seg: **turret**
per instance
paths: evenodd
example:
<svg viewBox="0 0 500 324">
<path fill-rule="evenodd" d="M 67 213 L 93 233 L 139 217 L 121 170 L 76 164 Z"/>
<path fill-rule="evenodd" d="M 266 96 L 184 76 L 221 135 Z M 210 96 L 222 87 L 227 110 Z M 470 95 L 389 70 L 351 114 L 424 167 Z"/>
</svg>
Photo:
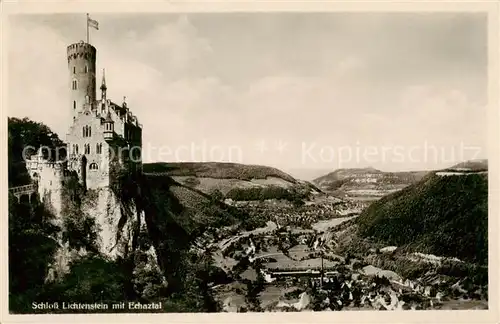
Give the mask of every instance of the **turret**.
<svg viewBox="0 0 500 324">
<path fill-rule="evenodd" d="M 81 41 L 81 42 L 70 45 L 67 48 L 67 55 L 69 74 L 70 100 L 70 114 L 71 118 L 70 125 L 83 108 L 86 103 L 92 105 L 96 98 L 96 82 L 95 78 L 96 56 L 96 48 L 90 44 Z"/>
<path fill-rule="evenodd" d="M 114 135 L 114 121 L 112 120 L 110 112 L 108 111 L 107 115 L 104 122 L 104 130 L 103 135 L 105 140 L 108 140 L 113 139 Z"/>
</svg>

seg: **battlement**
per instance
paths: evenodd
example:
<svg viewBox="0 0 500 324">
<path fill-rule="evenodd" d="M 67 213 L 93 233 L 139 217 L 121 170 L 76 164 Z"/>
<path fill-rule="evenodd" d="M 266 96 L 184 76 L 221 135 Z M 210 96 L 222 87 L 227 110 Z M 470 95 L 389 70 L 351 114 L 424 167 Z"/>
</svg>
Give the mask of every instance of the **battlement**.
<svg viewBox="0 0 500 324">
<path fill-rule="evenodd" d="M 67 53 L 68 61 L 72 59 L 75 59 L 79 57 L 83 57 L 87 59 L 94 60 L 96 56 L 96 48 L 90 44 L 80 41 L 79 43 L 75 43 L 68 46 L 67 49 Z"/>
<path fill-rule="evenodd" d="M 26 160 L 26 168 L 28 172 L 34 179 L 40 177 L 41 175 L 45 175 L 50 174 L 54 176 L 60 176 L 64 174 L 67 168 L 67 163 L 63 161 L 56 162 L 52 162 L 45 160 L 40 160 L 35 159 L 31 160 Z"/>
<path fill-rule="evenodd" d="M 40 161 L 36 160 L 27 160 L 26 163 L 27 168 L 33 169 L 36 168 L 44 167 L 45 168 L 49 168 L 57 170 L 63 170 L 65 167 L 64 162 L 52 162 L 44 160 Z"/>
</svg>

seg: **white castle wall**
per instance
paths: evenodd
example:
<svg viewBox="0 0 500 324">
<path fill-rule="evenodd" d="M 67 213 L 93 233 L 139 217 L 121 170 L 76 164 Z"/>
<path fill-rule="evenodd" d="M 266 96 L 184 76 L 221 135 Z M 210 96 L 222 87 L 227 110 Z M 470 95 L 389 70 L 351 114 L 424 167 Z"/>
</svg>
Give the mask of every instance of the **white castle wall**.
<svg viewBox="0 0 500 324">
<path fill-rule="evenodd" d="M 32 180 L 38 184 L 38 195 L 43 203 L 53 212 L 56 219 L 60 217 L 62 206 L 62 201 L 61 197 L 64 178 L 65 165 L 61 162 L 50 162 L 44 159 L 40 152 L 26 161 L 26 168 Z"/>
</svg>

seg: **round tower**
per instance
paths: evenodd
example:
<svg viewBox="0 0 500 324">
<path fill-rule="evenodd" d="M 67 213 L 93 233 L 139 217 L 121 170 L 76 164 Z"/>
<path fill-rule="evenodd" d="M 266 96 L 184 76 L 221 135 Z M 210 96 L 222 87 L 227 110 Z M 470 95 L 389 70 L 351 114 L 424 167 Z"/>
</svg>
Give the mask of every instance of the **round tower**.
<svg viewBox="0 0 500 324">
<path fill-rule="evenodd" d="M 85 104 L 93 104 L 96 99 L 96 80 L 95 76 L 96 72 L 96 48 L 90 44 L 81 41 L 78 43 L 72 44 L 67 47 L 67 54 L 69 74 L 70 100 L 71 124 Z"/>
</svg>

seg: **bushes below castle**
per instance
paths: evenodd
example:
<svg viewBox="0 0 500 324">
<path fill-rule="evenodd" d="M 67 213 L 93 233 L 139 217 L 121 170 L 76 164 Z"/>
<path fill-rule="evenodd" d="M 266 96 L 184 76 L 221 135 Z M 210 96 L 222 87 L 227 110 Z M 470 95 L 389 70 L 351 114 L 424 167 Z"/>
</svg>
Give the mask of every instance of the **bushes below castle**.
<svg viewBox="0 0 500 324">
<path fill-rule="evenodd" d="M 43 205 L 33 202 L 31 204 L 19 203 L 16 198 L 9 196 L 9 221 L 8 225 L 9 253 L 9 307 L 12 312 L 28 312 L 32 311 L 31 304 L 43 289 L 45 277 L 47 273 L 49 265 L 58 247 L 55 237 L 61 229 L 47 221 L 54 217 Z"/>
</svg>

